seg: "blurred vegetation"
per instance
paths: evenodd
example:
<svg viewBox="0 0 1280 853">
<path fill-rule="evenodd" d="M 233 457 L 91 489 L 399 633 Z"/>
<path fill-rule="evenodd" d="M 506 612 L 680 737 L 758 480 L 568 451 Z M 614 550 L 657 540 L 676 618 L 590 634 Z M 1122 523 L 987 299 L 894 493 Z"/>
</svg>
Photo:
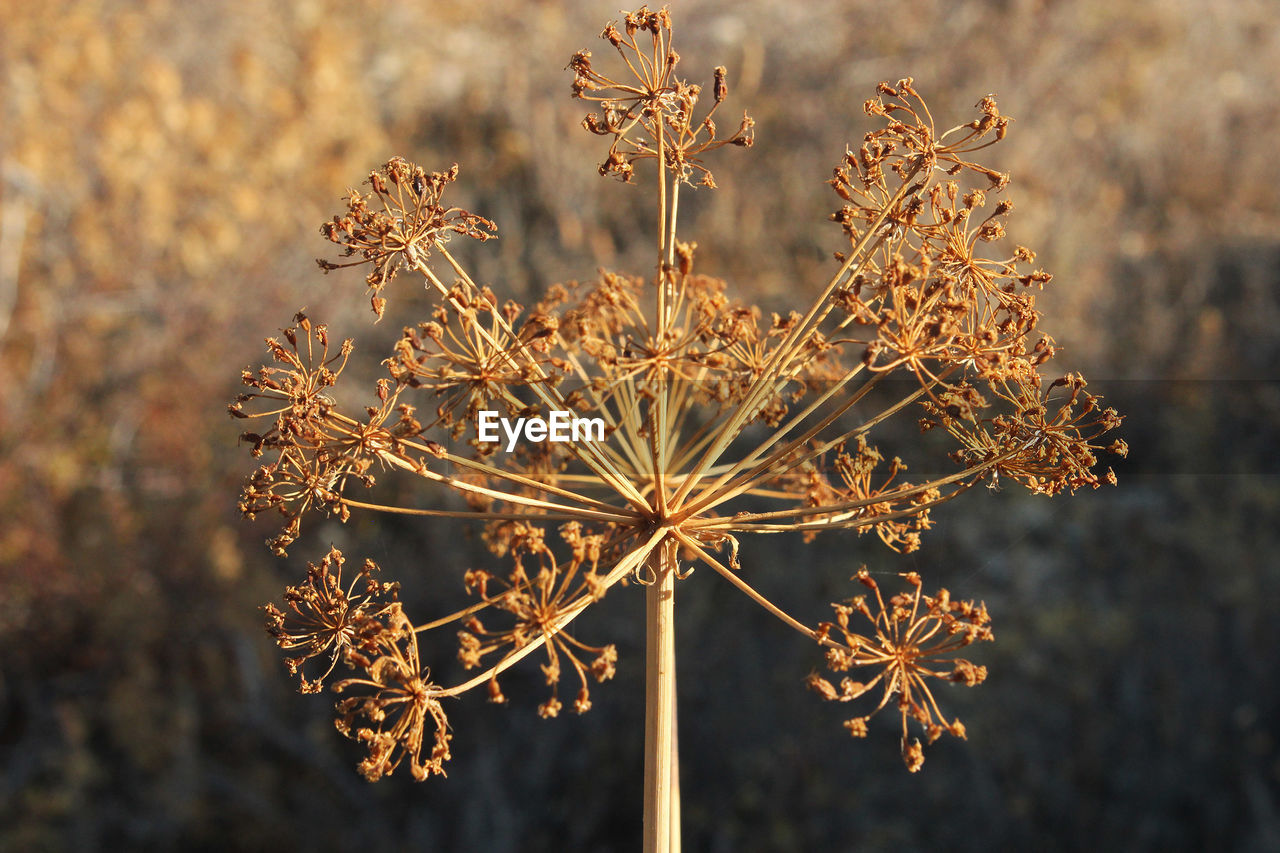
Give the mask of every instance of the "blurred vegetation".
<svg viewBox="0 0 1280 853">
<path fill-rule="evenodd" d="M 237 519 L 233 499 L 250 463 L 224 410 L 242 366 L 261 360 L 260 343 L 302 306 L 376 353 L 393 327 L 369 333 L 359 274 L 321 276 L 311 259 L 325 250 L 315 226 L 338 209 L 340 193 L 394 153 L 436 168 L 462 162 L 457 203 L 497 220 L 502 239 L 469 252 L 470 269 L 518 297 L 605 266 L 647 269 L 641 193 L 601 181 L 591 166 L 602 156 L 569 96 L 568 55 L 591 42 L 615 7 L 581 3 L 102 2 L 0 5 L 0 645 L 0 849 L 443 846 L 447 849 L 630 849 L 638 832 L 643 638 L 637 618 L 619 642 L 619 675 L 585 717 L 538 721 L 531 691 L 510 680 L 511 707 L 461 706 L 450 777 L 419 786 L 399 777 L 370 788 L 353 773 L 357 749 L 334 734 L 324 704 L 293 695 L 256 609 L 331 543 L 377 560 L 416 595 L 457 590 L 462 570 L 487 558 L 449 527 L 319 523 L 283 565 L 260 544 L 269 531 Z M 949 697 L 969 727 L 969 742 L 938 747 L 918 777 L 902 772 L 892 736 L 852 742 L 801 681 L 819 657 L 707 575 L 685 582 L 679 618 L 686 843 L 704 850 L 838 848 L 1273 849 L 1280 845 L 1280 630 L 1270 610 L 1280 594 L 1280 376 L 1280 184 L 1271 147 L 1279 131 L 1280 36 L 1271 2 L 812 2 L 796 5 L 715 1 L 675 5 L 686 74 L 726 63 L 736 97 L 759 121 L 757 148 L 725 156 L 716 193 L 696 192 L 688 209 L 703 268 L 768 306 L 816 280 L 840 241 L 823 179 L 863 123 L 861 104 L 878 80 L 912 75 L 937 112 L 959 115 L 988 91 L 1017 122 L 995 159 L 1014 175 L 1012 230 L 1057 277 L 1041 305 L 1070 365 L 1129 417 L 1120 487 L 1049 503 L 1008 491 L 948 505 L 919 555 L 898 560 L 870 540 L 834 539 L 813 552 L 836 584 L 865 560 L 877 572 L 919 568 L 929 581 L 989 602 L 999 642 L 983 651 L 993 677 L 979 690 Z M 823 601 L 824 588 L 793 590 L 782 541 L 754 557 L 780 602 Z M 611 606 L 618 619 L 641 608 L 623 590 Z"/>
</svg>

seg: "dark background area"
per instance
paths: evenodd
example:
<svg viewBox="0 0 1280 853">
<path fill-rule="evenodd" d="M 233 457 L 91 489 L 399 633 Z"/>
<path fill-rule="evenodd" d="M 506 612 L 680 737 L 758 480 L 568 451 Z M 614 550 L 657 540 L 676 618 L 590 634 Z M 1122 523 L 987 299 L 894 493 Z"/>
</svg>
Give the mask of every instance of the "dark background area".
<svg viewBox="0 0 1280 853">
<path fill-rule="evenodd" d="M 403 581 L 410 612 L 436 613 L 439 599 L 461 594 L 461 571 L 493 560 L 457 527 L 363 518 L 313 523 L 285 561 L 261 545 L 272 528 L 239 520 L 234 498 L 252 463 L 225 411 L 242 367 L 262 361 L 262 342 L 304 305 L 340 336 L 355 335 L 368 371 L 415 307 L 407 292 L 373 328 L 359 273 L 321 276 L 312 259 L 327 252 L 316 228 L 371 169 L 396 153 L 435 169 L 462 163 L 454 201 L 498 221 L 501 239 L 465 250 L 472 272 L 521 299 L 556 281 L 648 268 L 648 194 L 597 178 L 603 146 L 580 130 L 564 64 L 618 12 L 612 4 L 231 2 L 198 6 L 156 2 L 0 4 L 0 807 L 0 849 L 635 849 L 639 832 L 643 734 L 643 610 L 637 589 L 618 589 L 584 618 L 583 639 L 619 644 L 618 678 L 594 691 L 590 714 L 537 719 L 545 689 L 531 664 L 504 681 L 508 707 L 470 695 L 448 707 L 455 734 L 449 777 L 415 785 L 405 772 L 371 786 L 354 773 L 360 750 L 333 731 L 330 698 L 297 695 L 257 611 L 333 543 Z M 869 128 L 860 108 L 878 80 L 912 75 L 942 127 L 969 119 L 973 102 L 992 91 L 1016 124 L 986 159 L 1013 174 L 1011 234 L 1056 275 L 1040 304 L 1071 368 L 1126 415 L 1119 487 L 1051 499 L 984 490 L 941 508 L 920 552 L 900 558 L 869 537 L 836 534 L 802 550 L 784 537 L 749 542 L 742 557 L 758 586 L 805 619 L 822 619 L 859 563 L 886 574 L 909 570 L 991 608 L 997 640 L 974 655 L 992 674 L 978 690 L 942 689 L 944 708 L 964 719 L 970 737 L 933 746 L 919 775 L 902 769 L 893 720 L 878 718 L 865 742 L 846 736 L 842 711 L 803 689 L 817 652 L 707 570 L 681 583 L 677 614 L 684 825 L 687 850 L 899 849 L 1266 850 L 1280 849 L 1280 632 L 1274 614 L 1280 595 L 1280 183 L 1273 150 L 1279 128 L 1280 30 L 1268 1 L 814 3 L 715 2 L 674 4 L 683 76 L 696 80 L 727 64 L 732 103 L 758 119 L 757 147 L 723 152 L 714 171 L 722 189 L 686 195 L 684 233 L 698 241 L 700 270 L 727 278 L 736 295 L 781 310 L 823 282 L 841 235 L 825 218 L 837 201 L 822 183 L 845 148 Z M 423 651 L 448 672 L 451 645 Z"/>
</svg>

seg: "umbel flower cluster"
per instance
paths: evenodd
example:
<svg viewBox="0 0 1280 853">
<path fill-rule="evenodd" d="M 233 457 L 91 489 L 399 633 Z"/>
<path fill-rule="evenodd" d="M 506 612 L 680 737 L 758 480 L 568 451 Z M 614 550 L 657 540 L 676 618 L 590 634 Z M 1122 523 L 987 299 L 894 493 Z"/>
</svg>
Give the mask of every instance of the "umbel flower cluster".
<svg viewBox="0 0 1280 853">
<path fill-rule="evenodd" d="M 1015 483 L 1048 496 L 1115 480 L 1095 471 L 1099 452 L 1125 453 L 1124 443 L 1101 438 L 1121 422 L 1075 375 L 1053 375 L 1054 342 L 1039 331 L 1035 295 L 1051 277 L 1032 266 L 1035 253 L 1006 239 L 1008 177 L 974 158 L 1006 135 L 1010 121 L 987 96 L 971 120 L 940 130 L 910 78 L 879 85 L 864 109 L 879 125 L 840 158 L 828 183 L 838 198 L 836 248 L 830 279 L 813 287 L 802 309 L 780 316 L 734 300 L 725 282 L 694 271 L 695 244 L 678 236 L 679 194 L 689 186 L 716 186 L 705 158 L 719 147 L 751 147 L 754 123 L 746 114 L 725 121 L 726 71 L 717 67 L 710 91 L 677 78 L 669 13 L 642 8 L 603 30 L 617 72 L 600 71 L 587 50 L 572 57 L 573 95 L 593 105 L 583 127 L 609 142 L 599 173 L 628 183 L 654 180 L 660 226 L 652 274 L 602 273 L 590 283 L 551 287 L 536 305 L 520 305 L 471 278 L 449 249 L 453 238 L 491 239 L 497 226 L 444 200 L 459 168 L 434 173 L 397 157 L 378 169 L 321 231 L 342 256 L 321 267 L 365 266 L 374 314 L 383 318 L 391 288 L 405 278 L 424 284 L 435 303 L 428 317 L 405 327 L 363 412 L 340 410 L 333 394 L 354 347 L 301 313 L 268 347 L 273 363 L 242 375 L 246 388 L 229 409 L 261 426 L 243 436 L 261 463 L 243 488 L 242 513 L 277 515 L 284 527 L 268 544 L 282 555 L 310 514 L 397 513 L 473 520 L 494 556 L 491 567 L 456 567 L 473 605 L 429 621 L 412 621 L 370 561 L 344 580 L 344 556 L 333 549 L 268 614 L 269 628 L 309 693 L 340 672 L 337 728 L 369 749 L 360 771 L 374 781 L 406 762 L 416 779 L 443 772 L 451 735 L 441 702 L 476 688 L 505 703 L 500 677 L 528 655 L 539 654 L 549 693 L 537 710 L 544 717 L 591 708 L 590 686 L 615 674 L 616 647 L 580 640 L 573 620 L 620 585 L 648 586 L 651 664 L 674 657 L 668 624 L 675 590 L 698 567 L 731 584 L 816 645 L 831 678 L 811 673 L 806 684 L 826 701 L 863 705 L 843 725 L 859 738 L 880 710 L 900 715 L 902 758 L 913 772 L 924 762 L 922 744 L 966 729 L 942 711 L 934 693 L 941 682 L 978 685 L 987 671 L 961 656 L 970 644 L 993 639 L 987 610 L 941 590 L 930 596 L 915 572 L 892 594 L 857 565 L 832 568 L 853 575 L 849 597 L 831 604 L 833 621 L 810 623 L 781 610 L 753 587 L 750 534 L 871 533 L 895 552 L 916 551 L 936 507 L 975 487 Z M 521 443 L 513 452 L 478 437 L 481 412 L 530 419 L 563 412 L 604 421 L 604 440 Z M 414 478 L 459 498 L 425 510 L 362 501 L 376 474 Z M 950 445 L 919 480 L 871 443 L 879 429 L 932 433 L 921 446 Z M 418 649 L 439 632 L 472 677 L 455 684 L 435 683 Z M 648 699 L 660 718 L 671 698 L 660 690 Z"/>
</svg>

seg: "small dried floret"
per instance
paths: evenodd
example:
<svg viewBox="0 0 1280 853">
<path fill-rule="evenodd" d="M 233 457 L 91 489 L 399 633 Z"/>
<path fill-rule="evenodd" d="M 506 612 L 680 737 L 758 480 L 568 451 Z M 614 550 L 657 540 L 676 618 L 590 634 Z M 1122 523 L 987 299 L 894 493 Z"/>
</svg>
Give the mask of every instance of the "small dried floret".
<svg viewBox="0 0 1280 853">
<path fill-rule="evenodd" d="M 870 609 L 863 595 L 850 600 L 850 604 L 833 604 L 845 645 L 828 648 L 827 663 L 837 673 L 857 666 L 879 671 L 865 684 L 845 677 L 838 688 L 814 672 L 805 679 L 808 686 L 828 701 L 849 702 L 880 686 L 880 701 L 868 715 L 846 721 L 845 725 L 855 737 L 866 737 L 866 721 L 894 701 L 902 719 L 902 750 L 908 769 L 914 772 L 924 763 L 923 749 L 918 740 L 908 741 L 908 719 L 918 722 L 930 743 L 946 732 L 963 739 L 965 730 L 958 720 L 949 721 L 942 716 L 927 680 L 940 679 L 973 686 L 985 680 L 987 670 L 953 654 L 976 640 L 992 640 L 989 616 L 984 605 L 952 600 L 945 588 L 932 597 L 922 594 L 923 583 L 917 572 L 902 574 L 912 591 L 884 599 L 878 582 L 863 567 L 854 578 L 874 593 L 877 610 Z M 850 627 L 848 617 L 854 611 L 862 613 L 871 623 L 874 634 L 864 637 Z"/>
<path fill-rule="evenodd" d="M 369 754 L 359 765 L 360 773 L 371 782 L 391 774 L 406 757 L 415 780 L 422 781 L 434 774 L 445 775 L 443 765 L 450 757 L 448 723 L 440 703 L 441 689 L 430 682 L 419 661 L 416 631 L 396 603 L 376 620 L 378 630 L 373 632 L 361 650 L 348 649 L 344 657 L 349 666 L 364 673 L 336 683 L 333 688 L 337 693 L 360 692 L 337 701 L 335 725 L 341 733 L 364 744 Z M 427 757 L 422 756 L 428 724 L 433 728 L 433 742 Z"/>
<path fill-rule="evenodd" d="M 852 737 L 860 738 L 864 738 L 868 736 L 868 729 L 867 722 L 868 718 L 864 717 L 857 717 L 845 721 L 843 725 L 850 733 Z"/>
<path fill-rule="evenodd" d="M 924 754 L 923 749 L 918 739 L 914 739 L 909 744 L 904 741 L 902 751 L 903 759 L 908 771 L 914 773 L 919 771 L 924 763 Z"/>
<path fill-rule="evenodd" d="M 346 213 L 321 226 L 321 232 L 328 240 L 343 247 L 342 258 L 359 257 L 353 262 L 337 263 L 321 259 L 317 262 L 326 272 L 345 267 L 366 264 L 373 266 L 365 281 L 372 292 L 372 308 L 380 319 L 387 303 L 379 294 L 403 266 L 415 267 L 423 264 L 434 249 L 454 233 L 484 241 L 495 236 L 496 226 L 489 220 L 458 207 L 447 207 L 441 202 L 445 188 L 458 177 L 457 163 L 446 172 L 428 172 L 419 166 L 396 156 L 368 178 L 373 194 L 363 194 L 355 190 L 349 191 Z"/>
<path fill-rule="evenodd" d="M 636 162 L 663 157 L 662 167 L 680 181 L 691 185 L 696 174 L 699 185 L 715 188 L 714 178 L 702 161 L 703 154 L 726 145 L 750 147 L 754 140 L 754 121 L 744 113 L 739 129 L 728 137 L 718 137 L 713 115 L 727 96 L 726 69 L 718 66 L 713 71 L 712 106 L 699 120 L 693 116 L 702 89 L 673 77 L 680 56 L 670 47 L 670 17 L 665 7 L 658 12 L 649 12 L 646 8 L 626 14 L 625 36 L 611 23 L 600 36 L 618 52 L 635 79 L 619 82 L 594 69 L 589 51 L 575 52 L 568 66 L 574 73 L 573 93 L 576 98 L 598 102 L 599 112 L 584 117 L 583 127 L 595 135 L 612 137 L 608 153 L 598 172 L 603 176 L 612 175 L 627 183 L 634 179 Z M 639 32 L 651 33 L 648 45 L 636 39 Z"/>
<path fill-rule="evenodd" d="M 345 559 L 339 550 L 332 548 L 319 563 L 309 563 L 307 578 L 301 585 L 287 587 L 284 595 L 285 611 L 269 603 L 263 608 L 267 616 L 267 630 L 281 648 L 298 654 L 286 659 L 290 672 L 299 676 L 301 693 L 318 693 L 325 679 L 348 650 L 367 648 L 381 628 L 378 621 L 394 608 L 399 584 L 375 581 L 374 576 L 379 567 L 367 559 L 347 585 L 343 586 L 342 571 Z M 324 671 L 309 679 L 303 665 L 312 658 L 320 659 Z"/>
<path fill-rule="evenodd" d="M 458 657 L 467 669 L 480 666 L 488 656 L 519 650 L 533 641 L 542 641 L 548 658 L 541 666 L 546 684 L 552 688 L 552 698 L 539 709 L 542 716 L 555 716 L 561 706 L 555 696 L 563 672 L 562 658 L 579 678 L 580 691 L 574 707 L 581 713 L 589 708 L 587 676 L 601 682 L 614 677 L 618 651 L 613 644 L 595 648 L 578 640 L 568 632 L 554 627 L 563 613 L 604 595 L 594 565 L 600 558 L 600 536 L 582 534 L 582 525 L 574 521 L 561 528 L 561 538 L 572 547 L 573 557 L 564 564 L 556 560 L 543 528 L 520 521 L 502 526 L 500 552 L 513 558 L 513 571 L 504 578 L 474 569 L 466 573 L 466 587 L 487 605 L 512 617 L 510 626 L 500 629 L 489 626 L 473 615 L 463 622 L 465 630 L 458 632 L 459 648 Z M 587 664 L 585 655 L 595 655 Z"/>
<path fill-rule="evenodd" d="M 612 643 L 603 648 L 591 664 L 590 671 L 597 681 L 601 682 L 611 679 L 616 671 L 617 653 L 616 648 Z"/>
</svg>

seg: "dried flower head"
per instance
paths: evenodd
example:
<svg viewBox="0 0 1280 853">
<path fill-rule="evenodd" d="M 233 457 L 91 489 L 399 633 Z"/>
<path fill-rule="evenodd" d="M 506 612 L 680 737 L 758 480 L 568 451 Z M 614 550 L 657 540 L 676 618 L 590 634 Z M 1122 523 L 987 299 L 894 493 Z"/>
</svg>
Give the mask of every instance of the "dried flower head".
<svg viewBox="0 0 1280 853">
<path fill-rule="evenodd" d="M 940 132 L 911 78 L 881 84 L 864 109 L 881 124 L 839 160 L 829 183 L 840 199 L 835 271 L 800 311 L 770 315 L 733 299 L 725 282 L 694 271 L 696 244 L 676 237 L 681 188 L 715 185 L 703 158 L 718 147 L 750 145 L 752 121 L 721 137 L 712 117 L 727 97 L 726 71 L 714 70 L 709 109 L 697 112 L 703 89 L 677 78 L 670 13 L 642 8 L 601 34 L 621 59 L 618 72 L 601 72 L 585 50 L 571 60 L 575 95 L 596 105 L 585 128 L 610 140 L 601 173 L 634 182 L 652 167 L 659 212 L 658 262 L 650 278 L 604 271 L 591 283 L 553 286 L 535 306 L 522 306 L 477 284 L 447 248 L 451 233 L 486 239 L 493 223 L 440 202 L 457 169 L 435 174 L 396 158 L 370 177 L 372 196 L 351 193 L 347 213 L 324 226 L 326 236 L 370 264 L 375 313 L 383 314 L 382 290 L 399 269 L 420 275 L 435 303 L 427 318 L 406 327 L 364 413 L 342 413 L 328 394 L 351 350 L 329 357 L 327 333 L 303 318 L 269 349 L 280 366 L 249 373 L 232 413 L 274 424 L 245 438 L 275 458 L 248 482 L 242 506 L 246 514 L 277 508 L 287 520 L 276 549 L 293 541 L 303 512 L 381 512 L 475 520 L 492 552 L 508 569 L 458 567 L 474 604 L 415 628 L 396 605 L 355 604 L 355 624 L 343 634 L 335 617 L 314 617 L 315 632 L 274 630 L 318 654 L 335 654 L 366 674 L 340 683 L 339 727 L 369 745 L 364 775 L 378 779 L 407 756 L 418 779 L 439 771 L 450 750 L 440 701 L 484 685 L 492 701 L 506 701 L 498 677 L 539 649 L 551 695 L 537 710 L 545 718 L 563 710 L 557 687 L 566 667 L 577 677 L 576 711 L 590 708 L 589 681 L 611 678 L 618 658 L 613 645 L 587 645 L 568 631 L 573 620 L 628 578 L 646 588 L 648 645 L 647 843 L 667 840 L 674 704 L 672 610 L 678 583 L 703 566 L 821 647 L 833 672 L 865 671 L 835 684 L 814 674 L 807 684 L 828 699 L 848 702 L 876 691 L 877 705 L 844 725 L 856 737 L 867 734 L 867 719 L 893 703 L 901 716 L 903 757 L 911 771 L 923 763 L 923 746 L 907 734 L 913 719 L 928 742 L 965 729 L 942 713 L 933 691 L 939 680 L 977 685 L 986 671 L 954 653 L 992 635 L 985 607 L 923 592 L 918 574 L 905 575 L 910 591 L 885 598 L 867 571 L 856 577 L 871 592 L 834 605 L 836 621 L 810 625 L 781 610 L 749 583 L 760 568 L 741 541 L 752 534 L 874 533 L 892 551 L 917 551 L 936 508 L 980 484 L 1019 483 L 1047 496 L 1114 479 L 1094 472 L 1099 452 L 1126 448 L 1102 437 L 1120 422 L 1075 375 L 1042 381 L 1055 346 L 1038 328 L 1035 292 L 1050 281 L 1027 248 L 1006 246 L 1009 178 L 974 158 L 1006 135 L 1010 121 L 987 96 L 973 119 Z M 954 439 L 951 473 L 909 479 L 907 461 L 884 456 L 872 440 L 892 420 Z M 421 479 L 462 496 L 462 508 L 410 508 L 359 501 L 350 485 L 369 481 L 374 464 L 398 476 Z M 451 625 L 467 681 L 433 685 L 418 658 L 418 636 Z M 309 583 L 326 608 L 336 586 L 320 576 Z M 422 758 L 426 726 L 434 726 L 435 746 Z"/>
<path fill-rule="evenodd" d="M 600 36 L 616 50 L 634 79 L 616 80 L 595 70 L 590 50 L 576 52 L 568 65 L 574 73 L 573 97 L 597 103 L 598 111 L 584 118 L 583 125 L 590 133 L 611 138 L 607 159 L 598 167 L 601 175 L 613 174 L 626 183 L 634 179 L 636 162 L 655 158 L 679 181 L 688 184 L 696 173 L 702 186 L 715 187 L 712 174 L 703 164 L 701 155 L 726 145 L 750 147 L 754 140 L 754 122 L 745 112 L 734 134 L 721 138 L 713 116 L 727 95 L 726 68 L 715 68 L 712 103 L 700 119 L 695 117 L 702 89 L 673 76 L 680 59 L 671 46 L 672 24 L 667 7 L 653 13 L 646 7 L 626 14 L 622 32 L 611 22 Z"/>
<path fill-rule="evenodd" d="M 369 487 L 375 481 L 370 471 L 376 462 L 386 463 L 380 451 L 396 449 L 402 440 L 422 432 L 410 406 L 397 404 L 399 393 L 387 379 L 377 385 L 378 405 L 368 407 L 359 422 L 339 414 L 329 393 L 341 374 L 354 347 L 350 339 L 344 340 L 338 353 L 330 357 L 327 326 L 314 324 L 301 312 L 294 317 L 295 326 L 282 330 L 287 346 L 272 338 L 267 340 L 268 349 L 279 366 L 243 372 L 242 383 L 253 390 L 240 394 L 228 409 L 234 417 L 272 420 L 271 425 L 260 433 L 244 432 L 240 440 L 251 444 L 254 458 L 270 454 L 270 461 L 258 468 L 245 486 L 239 510 L 249 519 L 266 510 L 275 510 L 286 519 L 286 527 L 268 544 L 280 555 L 299 536 L 303 514 L 315 508 L 347 520 L 350 508 L 342 496 L 350 479 Z M 247 414 L 245 403 L 262 406 Z"/>
<path fill-rule="evenodd" d="M 308 576 L 302 585 L 286 587 L 284 598 L 287 613 L 272 604 L 264 605 L 268 630 L 283 650 L 300 652 L 298 656 L 285 659 L 290 671 L 300 676 L 300 690 L 304 693 L 319 692 L 325 679 L 347 651 L 367 647 L 373 640 L 378 620 L 398 605 L 394 600 L 398 592 L 399 584 L 376 581 L 373 576 L 379 567 L 367 559 L 345 589 L 342 580 L 343 555 L 334 547 L 318 564 L 308 564 Z M 328 663 L 321 675 L 309 680 L 303 670 L 304 663 L 313 658 L 322 658 Z"/>
<path fill-rule="evenodd" d="M 837 622 L 819 624 L 821 640 L 828 645 L 825 663 L 837 674 L 861 667 L 879 671 L 867 681 L 857 681 L 846 675 L 838 687 L 815 673 L 806 678 L 808 686 L 828 701 L 849 702 L 879 688 L 881 700 L 868 714 L 847 720 L 844 725 L 854 737 L 866 737 L 868 720 L 895 699 L 902 722 L 902 750 L 905 763 L 912 772 L 919 770 L 925 758 L 918 740 L 908 741 L 908 719 L 918 722 L 930 744 L 946 732 L 963 739 L 966 731 L 958 719 L 947 722 L 930 688 L 928 678 L 974 686 L 986 679 L 986 668 L 954 656 L 954 652 L 980 640 L 993 640 L 986 606 L 952 600 L 945 588 L 932 597 L 922 595 L 922 580 L 916 572 L 903 575 L 913 591 L 884 599 L 878 584 L 864 568 L 854 577 L 874 594 L 874 609 L 863 594 L 833 605 Z M 849 621 L 856 612 L 870 622 L 874 635 L 867 637 L 852 629 Z M 833 643 L 829 636 L 838 630 L 844 643 Z"/>
<path fill-rule="evenodd" d="M 434 774 L 445 775 L 444 762 L 450 758 L 448 724 L 439 700 L 445 693 L 429 681 L 427 672 L 420 664 L 416 630 L 396 602 L 377 617 L 367 617 L 364 629 L 369 637 L 359 650 L 349 646 L 344 653 L 346 664 L 364 673 L 338 682 L 332 688 L 339 693 L 357 692 L 338 701 L 336 725 L 341 733 L 362 743 L 369 751 L 359 766 L 360 773 L 371 782 L 391 774 L 407 757 L 413 777 L 420 782 Z M 422 757 L 428 726 L 433 728 L 433 742 L 426 758 Z M 368 725 L 357 725 L 363 719 Z"/>
<path fill-rule="evenodd" d="M 434 245 L 445 242 L 454 233 L 484 241 L 493 237 L 496 226 L 488 220 L 459 208 L 443 206 L 442 199 L 445 188 L 457 178 L 458 168 L 456 163 L 446 172 L 427 172 L 397 156 L 369 176 L 372 193 L 349 190 L 346 215 L 335 215 L 320 231 L 328 240 L 343 247 L 342 257 L 358 256 L 359 260 L 342 263 L 318 260 L 320 267 L 327 272 L 349 266 L 369 264 L 373 267 L 365 280 L 372 292 L 371 304 L 376 316 L 382 317 L 387 301 L 378 295 L 404 265 L 414 266 L 424 260 Z"/>
<path fill-rule="evenodd" d="M 601 682 L 612 677 L 617 656 L 615 646 L 592 647 L 576 639 L 566 630 L 552 630 L 567 608 L 576 601 L 603 596 L 605 589 L 596 570 L 600 557 L 600 535 L 583 536 L 580 522 L 567 522 L 561 529 L 562 538 L 573 548 L 566 564 L 558 564 L 541 528 L 521 522 L 513 522 L 503 532 L 503 546 L 515 565 L 507 577 L 496 577 L 482 570 L 468 571 L 464 578 L 468 591 L 478 595 L 483 603 L 513 617 L 511 626 L 491 630 L 476 616 L 467 617 L 459 634 L 459 659 L 467 670 L 480 666 L 485 658 L 504 649 L 518 650 L 536 640 L 542 640 L 548 661 L 541 668 L 553 694 L 538 710 L 543 717 L 556 716 L 561 706 L 557 689 L 561 674 L 561 658 L 569 662 L 578 678 L 579 686 L 573 707 L 580 714 L 590 709 L 588 674 Z M 489 681 L 490 701 L 505 701 L 495 676 Z M 526 559 L 536 564 L 536 571 L 530 571 Z"/>
</svg>

